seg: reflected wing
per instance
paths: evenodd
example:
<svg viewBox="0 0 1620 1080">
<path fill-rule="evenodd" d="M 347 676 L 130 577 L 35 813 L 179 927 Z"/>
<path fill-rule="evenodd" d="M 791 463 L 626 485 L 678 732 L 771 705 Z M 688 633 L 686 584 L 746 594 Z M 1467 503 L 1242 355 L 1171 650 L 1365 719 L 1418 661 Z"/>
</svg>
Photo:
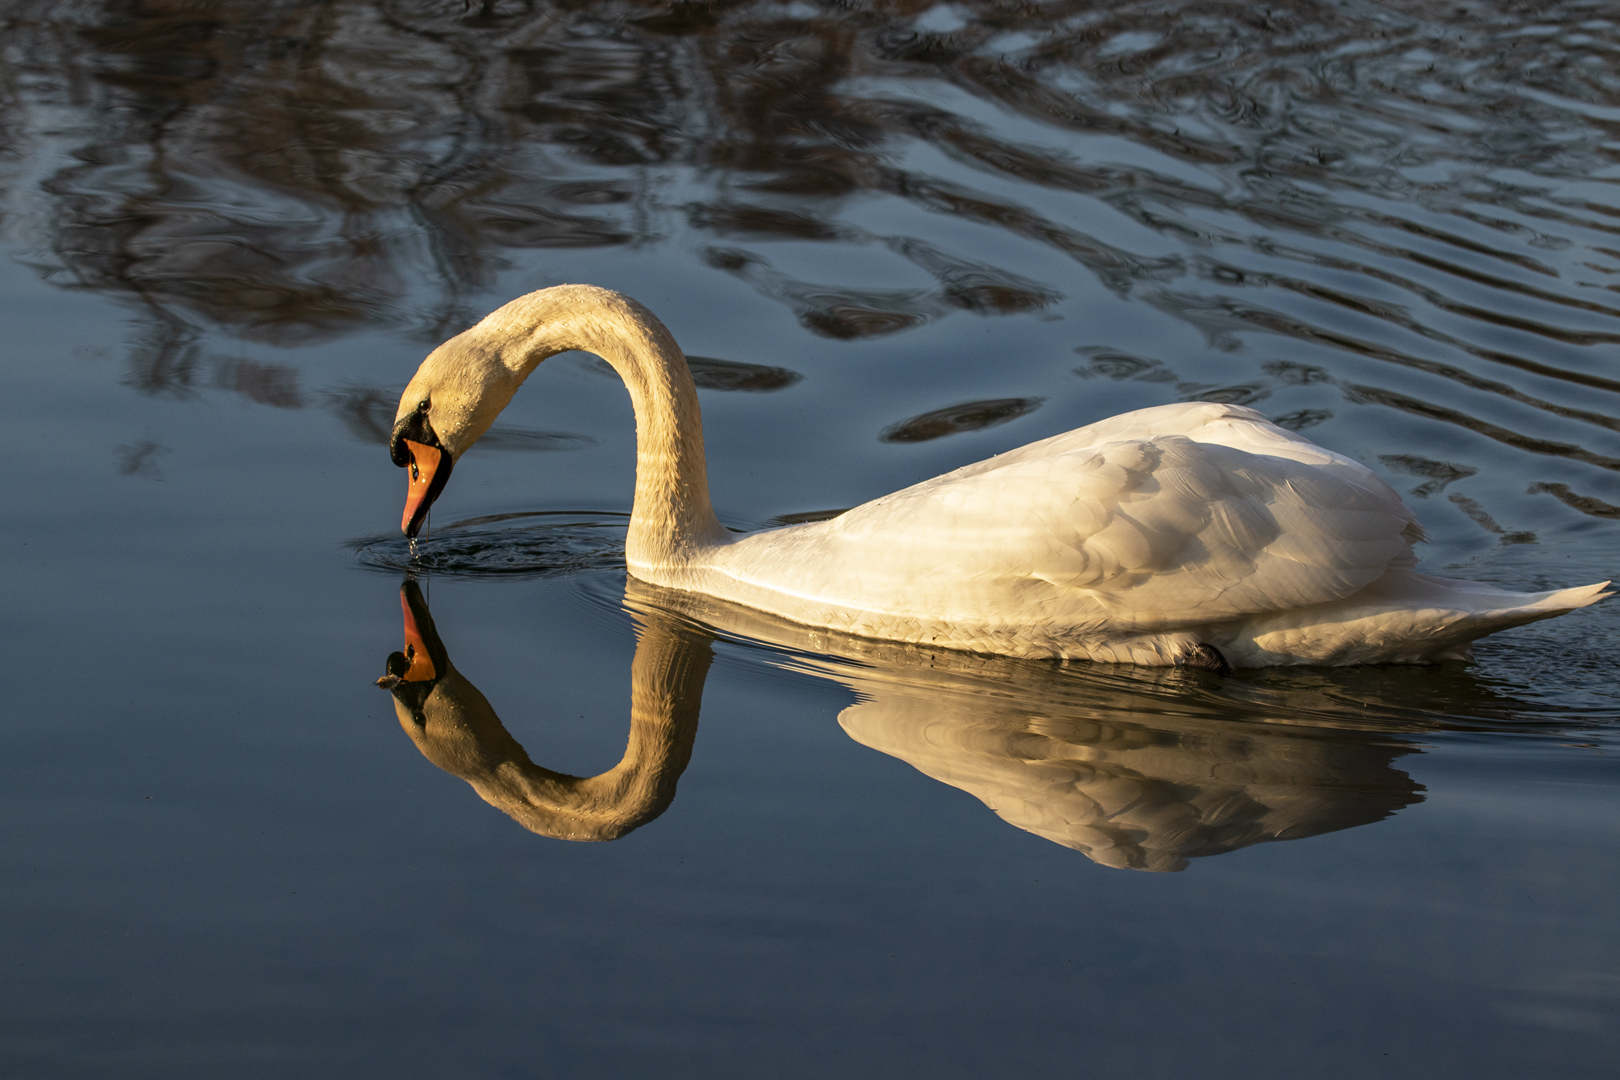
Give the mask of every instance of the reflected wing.
<svg viewBox="0 0 1620 1080">
<path fill-rule="evenodd" d="M 1301 607 L 1345 597 L 1412 559 L 1410 544 L 1422 534 L 1397 495 L 1362 466 L 1279 429 L 1253 410 L 1200 403 L 1142 410 L 1017 450 L 866 504 L 822 526 L 845 566 L 863 565 L 866 589 L 928 597 L 948 580 L 982 609 L 985 587 L 995 582 L 1035 598 L 1042 583 L 1054 604 L 1083 599 L 1117 622 L 1122 612 L 1139 628 Z"/>
</svg>

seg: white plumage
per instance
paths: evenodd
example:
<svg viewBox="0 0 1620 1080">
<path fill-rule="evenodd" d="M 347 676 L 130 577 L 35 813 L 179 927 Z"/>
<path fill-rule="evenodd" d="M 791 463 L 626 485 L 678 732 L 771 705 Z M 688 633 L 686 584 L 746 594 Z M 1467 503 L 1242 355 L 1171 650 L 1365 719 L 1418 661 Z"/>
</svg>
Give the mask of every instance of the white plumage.
<svg viewBox="0 0 1620 1080">
<path fill-rule="evenodd" d="M 626 553 L 631 573 L 647 581 L 738 602 L 806 624 L 880 638 L 1010 655 L 1174 664 L 1205 643 L 1238 666 L 1407 662 L 1467 656 L 1467 642 L 1496 630 L 1567 612 L 1607 596 L 1602 584 L 1530 595 L 1416 573 L 1412 547 L 1423 531 L 1393 490 L 1361 464 L 1315 445 L 1247 408 L 1209 403 L 1173 404 L 1124 414 L 999 455 L 862 505 L 832 520 L 734 537 L 718 524 L 709 505 L 696 394 L 679 349 L 659 320 L 626 296 L 587 286 L 559 286 L 515 300 L 429 355 L 401 399 L 395 438 L 432 438 L 453 461 L 483 433 L 537 363 L 556 352 L 579 348 L 602 355 L 624 378 L 636 409 L 638 434 L 637 492 Z"/>
</svg>

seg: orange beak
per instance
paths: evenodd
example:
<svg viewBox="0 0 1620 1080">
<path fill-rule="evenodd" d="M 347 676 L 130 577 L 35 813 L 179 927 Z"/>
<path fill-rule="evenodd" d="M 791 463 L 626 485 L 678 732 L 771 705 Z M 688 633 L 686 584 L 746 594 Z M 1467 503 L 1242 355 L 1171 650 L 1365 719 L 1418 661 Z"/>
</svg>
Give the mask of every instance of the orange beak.
<svg viewBox="0 0 1620 1080">
<path fill-rule="evenodd" d="M 420 528 L 421 521 L 431 503 L 430 490 L 443 461 L 443 450 L 410 440 L 404 440 L 411 458 L 408 470 L 407 498 L 400 526 L 407 536 L 414 537 Z"/>
<path fill-rule="evenodd" d="M 401 603 L 404 620 L 404 631 L 405 643 L 403 654 L 410 666 L 406 672 L 398 677 L 400 682 L 412 682 L 429 681 L 437 677 L 437 673 L 414 617 L 406 595 L 402 590 Z"/>
</svg>

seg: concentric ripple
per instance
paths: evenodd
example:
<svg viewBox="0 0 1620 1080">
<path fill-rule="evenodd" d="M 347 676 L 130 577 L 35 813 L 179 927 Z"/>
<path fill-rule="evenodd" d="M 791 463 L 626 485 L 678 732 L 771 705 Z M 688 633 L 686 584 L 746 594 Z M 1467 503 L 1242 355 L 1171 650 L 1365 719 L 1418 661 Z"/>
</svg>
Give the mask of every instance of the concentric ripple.
<svg viewBox="0 0 1620 1080">
<path fill-rule="evenodd" d="M 544 511 L 495 515 L 464 520 L 439 529 L 413 544 L 398 534 L 366 537 L 349 542 L 362 567 L 394 574 L 423 574 L 475 577 L 493 576 L 539 578 L 559 577 L 584 571 L 622 569 L 627 515 L 601 512 Z"/>
</svg>

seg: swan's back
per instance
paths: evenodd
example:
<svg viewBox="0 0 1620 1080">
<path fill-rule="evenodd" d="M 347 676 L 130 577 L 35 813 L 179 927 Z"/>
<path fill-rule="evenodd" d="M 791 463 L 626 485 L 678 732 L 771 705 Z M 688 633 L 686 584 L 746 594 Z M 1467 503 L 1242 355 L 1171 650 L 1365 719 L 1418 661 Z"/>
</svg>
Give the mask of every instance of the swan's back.
<svg viewBox="0 0 1620 1080">
<path fill-rule="evenodd" d="M 1359 463 L 1314 445 L 1247 408 L 1196 402 L 1131 412 L 1020 448 L 870 502 L 829 521 L 754 534 L 714 551 L 697 579 L 684 585 L 807 623 L 873 636 L 1008 654 L 1175 663 L 1200 643 L 1214 644 L 1238 664 L 1369 662 L 1460 655 L 1471 638 L 1599 599 L 1600 586 L 1549 594 L 1521 594 L 1416 575 L 1412 544 L 1423 536 L 1414 516 L 1390 487 Z"/>
<path fill-rule="evenodd" d="M 1127 412 L 1029 444 L 946 474 L 936 479 L 974 475 L 1007 465 L 1073 451 L 1095 449 L 1109 443 L 1181 435 L 1195 441 L 1289 459 L 1316 466 L 1380 492 L 1394 510 L 1411 520 L 1412 515 L 1396 493 L 1370 470 L 1354 460 L 1335 453 L 1273 423 L 1257 410 L 1230 404 L 1195 402 L 1169 404 Z"/>
<path fill-rule="evenodd" d="M 746 538 L 732 547 L 727 569 L 802 597 L 920 617 L 1020 624 L 1035 618 L 1140 630 L 1321 603 L 1348 595 L 1377 579 L 1395 562 L 1406 559 L 1418 528 L 1397 495 L 1362 466 L 1294 437 L 1247 408 L 1199 403 L 1143 410 L 1047 439 L 875 500 L 830 521 Z"/>
</svg>

